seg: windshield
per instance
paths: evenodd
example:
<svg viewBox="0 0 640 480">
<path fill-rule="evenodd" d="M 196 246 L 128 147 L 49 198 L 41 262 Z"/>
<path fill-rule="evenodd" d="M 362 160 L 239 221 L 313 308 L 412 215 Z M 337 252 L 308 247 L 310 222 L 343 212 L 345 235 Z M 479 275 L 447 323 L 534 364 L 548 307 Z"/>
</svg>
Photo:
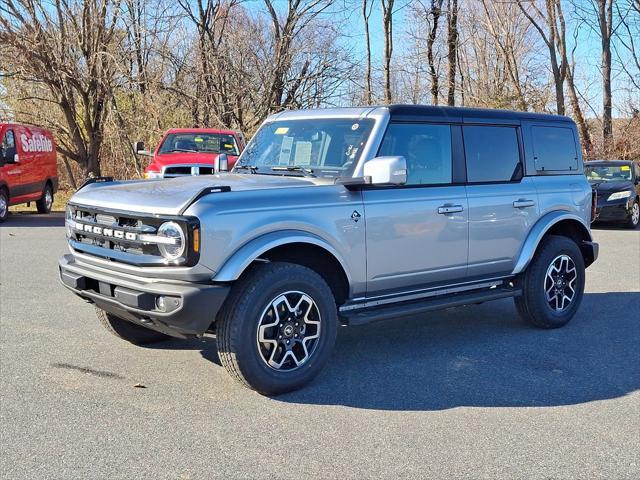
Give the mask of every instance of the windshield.
<svg viewBox="0 0 640 480">
<path fill-rule="evenodd" d="M 224 153 L 234 156 L 238 156 L 238 150 L 234 136 L 230 134 L 204 133 L 171 133 L 166 136 L 159 150 L 159 154 L 179 152 L 196 153 L 200 152 L 207 153 Z"/>
<path fill-rule="evenodd" d="M 235 168 L 250 166 L 255 173 L 301 175 L 301 172 L 310 173 L 318 177 L 333 178 L 350 176 L 364 148 L 374 123 L 372 119 L 306 119 L 302 120 L 277 121 L 263 125 L 255 135 L 243 153 Z"/>
<path fill-rule="evenodd" d="M 632 176 L 631 167 L 628 165 L 617 165 L 613 166 L 585 166 L 584 170 L 588 180 L 592 182 L 615 181 L 632 181 Z"/>
</svg>

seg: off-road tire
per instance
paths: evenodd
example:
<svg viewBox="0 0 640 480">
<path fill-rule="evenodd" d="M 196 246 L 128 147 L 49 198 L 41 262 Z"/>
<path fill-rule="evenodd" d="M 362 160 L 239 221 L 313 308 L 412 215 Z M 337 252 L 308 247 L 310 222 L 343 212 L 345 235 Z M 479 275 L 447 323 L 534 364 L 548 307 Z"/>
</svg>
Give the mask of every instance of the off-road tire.
<svg viewBox="0 0 640 480">
<path fill-rule="evenodd" d="M 549 235 L 543 239 L 537 250 L 533 259 L 520 280 L 523 292 L 521 296 L 514 298 L 516 308 L 520 316 L 535 327 L 546 329 L 550 329 L 562 327 L 570 321 L 578 310 L 583 296 L 585 280 L 585 269 L 583 256 L 577 244 L 571 239 L 561 236 Z M 545 293 L 545 278 L 549 267 L 553 260 L 562 254 L 570 257 L 575 266 L 577 276 L 575 284 L 575 293 L 573 299 L 562 312 L 555 311 L 548 303 Z"/>
<path fill-rule="evenodd" d="M 42 197 L 38 200 L 36 202 L 37 211 L 42 214 L 49 214 L 53 205 L 54 194 L 53 193 L 53 189 L 50 183 L 47 183 L 43 192 Z"/>
<path fill-rule="evenodd" d="M 264 395 L 275 395 L 299 389 L 314 378 L 323 368 L 330 356 L 336 339 L 338 322 L 336 303 L 331 290 L 322 277 L 314 271 L 301 265 L 281 262 L 258 264 L 237 281 L 217 317 L 217 348 L 221 362 L 231 376 L 243 385 Z M 257 342 L 258 329 L 264 313 L 274 299 L 286 292 L 291 291 L 303 292 L 312 299 L 320 315 L 320 335 L 314 351 L 305 362 L 292 371 L 284 371 L 273 369 L 263 360 Z"/>
<path fill-rule="evenodd" d="M 640 214 L 640 203 L 637 198 L 632 205 L 632 212 L 629 216 L 626 225 L 629 229 L 637 229 L 640 224 L 640 217 L 636 215 Z"/>
<path fill-rule="evenodd" d="M 9 200 L 7 190 L 4 188 L 0 187 L 0 197 L 2 197 L 3 205 L 5 205 L 5 209 L 4 207 L 0 213 L 0 223 L 4 222 L 7 218 L 9 214 Z"/>
<path fill-rule="evenodd" d="M 171 336 L 143 327 L 122 319 L 114 315 L 96 307 L 96 313 L 99 320 L 106 330 L 114 335 L 135 345 L 144 345 L 163 341 L 173 339 Z"/>
</svg>

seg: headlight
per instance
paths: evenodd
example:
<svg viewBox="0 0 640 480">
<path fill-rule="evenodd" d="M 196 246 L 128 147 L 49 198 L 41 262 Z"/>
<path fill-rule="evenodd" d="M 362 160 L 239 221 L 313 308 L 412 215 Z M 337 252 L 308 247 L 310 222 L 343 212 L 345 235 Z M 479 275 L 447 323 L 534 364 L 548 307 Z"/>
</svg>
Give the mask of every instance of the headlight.
<svg viewBox="0 0 640 480">
<path fill-rule="evenodd" d="M 67 206 L 66 208 L 65 215 L 65 222 L 66 232 L 67 238 L 71 238 L 73 234 L 73 228 L 74 224 L 73 219 L 73 213 L 71 207 Z"/>
<path fill-rule="evenodd" d="M 607 200 L 609 201 L 622 199 L 627 198 L 628 198 L 633 194 L 629 191 L 624 191 L 620 192 L 617 192 L 610 195 Z"/>
<path fill-rule="evenodd" d="M 172 240 L 171 242 L 163 243 L 159 243 L 158 246 L 160 252 L 165 259 L 172 261 L 178 259 L 184 255 L 186 247 L 185 235 L 181 227 L 177 223 L 170 221 L 162 224 L 159 228 L 157 233 L 158 237 L 163 237 Z"/>
<path fill-rule="evenodd" d="M 147 179 L 152 179 L 163 178 L 163 176 L 162 172 L 148 171 L 146 172 L 144 172 L 144 178 Z"/>
</svg>

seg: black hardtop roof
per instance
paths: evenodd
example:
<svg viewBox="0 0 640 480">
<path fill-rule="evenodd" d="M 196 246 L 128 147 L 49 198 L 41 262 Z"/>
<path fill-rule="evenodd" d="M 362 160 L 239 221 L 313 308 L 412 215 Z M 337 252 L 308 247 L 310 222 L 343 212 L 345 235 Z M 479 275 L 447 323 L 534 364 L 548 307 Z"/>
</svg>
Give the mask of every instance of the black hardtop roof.
<svg viewBox="0 0 640 480">
<path fill-rule="evenodd" d="M 572 119 L 566 116 L 539 113 L 514 111 L 508 110 L 461 107 L 439 106 L 402 104 L 388 105 L 388 108 L 392 119 L 410 120 L 429 119 L 436 119 L 452 121 L 475 120 L 486 120 L 505 121 L 509 123 L 518 122 L 522 120 L 528 120 L 548 122 L 568 122 L 573 123 Z"/>
<path fill-rule="evenodd" d="M 590 160 L 585 162 L 585 167 L 590 166 L 604 166 L 609 165 L 613 166 L 622 165 L 630 165 L 634 162 L 631 160 Z"/>
</svg>

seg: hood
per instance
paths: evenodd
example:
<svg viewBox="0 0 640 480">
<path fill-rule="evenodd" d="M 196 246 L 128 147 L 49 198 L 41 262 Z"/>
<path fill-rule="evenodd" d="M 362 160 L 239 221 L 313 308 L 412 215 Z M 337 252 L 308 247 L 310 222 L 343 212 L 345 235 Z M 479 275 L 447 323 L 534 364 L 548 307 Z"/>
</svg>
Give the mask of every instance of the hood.
<svg viewBox="0 0 640 480">
<path fill-rule="evenodd" d="M 633 188 L 633 183 L 630 181 L 604 181 L 600 182 L 594 181 L 596 182 L 590 182 L 593 187 L 595 188 L 598 193 L 602 192 L 603 193 L 607 192 L 610 193 L 631 189 Z"/>
<path fill-rule="evenodd" d="M 121 182 L 95 183 L 86 186 L 72 196 L 70 203 L 83 206 L 142 213 L 172 215 L 177 215 L 193 201 L 203 189 L 210 187 L 227 186 L 233 191 L 239 191 L 263 189 L 290 188 L 309 186 L 315 184 L 314 179 L 290 176 L 280 176 L 249 174 L 218 174 L 203 176 L 188 176 L 169 179 L 125 181 Z"/>
</svg>

